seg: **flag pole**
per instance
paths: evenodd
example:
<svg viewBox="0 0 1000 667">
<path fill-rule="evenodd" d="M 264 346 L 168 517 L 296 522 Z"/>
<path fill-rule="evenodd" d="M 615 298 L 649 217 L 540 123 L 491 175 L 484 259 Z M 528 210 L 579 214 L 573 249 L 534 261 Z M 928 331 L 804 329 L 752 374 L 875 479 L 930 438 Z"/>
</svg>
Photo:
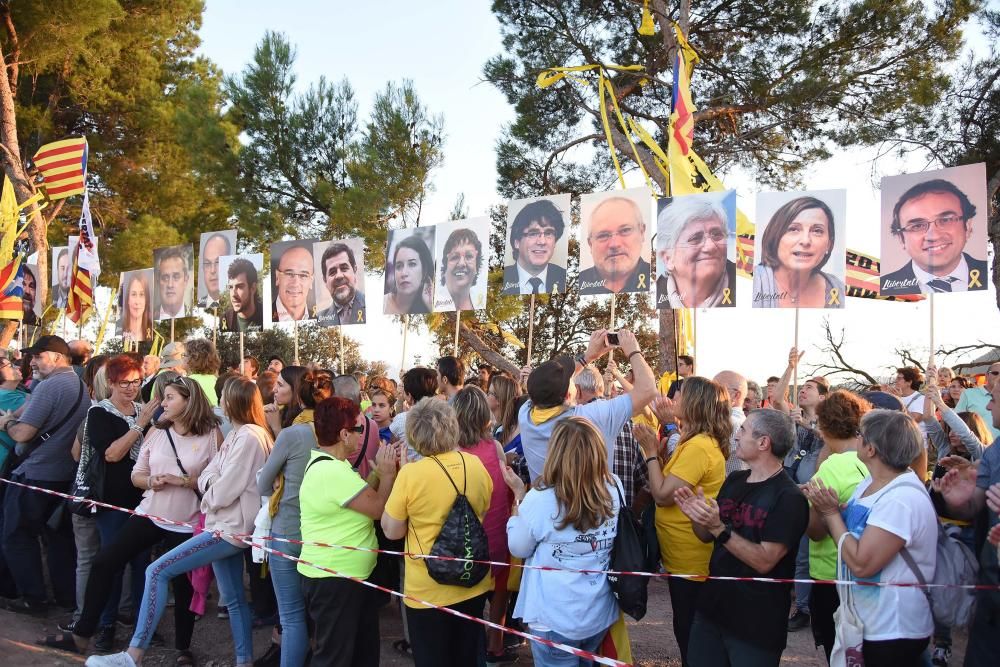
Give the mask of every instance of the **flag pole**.
<svg viewBox="0 0 1000 667">
<path fill-rule="evenodd" d="M 529 315 L 529 326 L 527 346 L 527 350 L 526 365 L 530 367 L 531 363 L 533 342 L 533 335 L 535 312 L 536 294 L 532 293 L 530 298 Z"/>
<path fill-rule="evenodd" d="M 794 316 L 794 343 L 795 353 L 798 357 L 799 352 L 798 348 L 799 344 L 799 308 L 796 304 Z M 793 371 L 793 403 L 796 408 L 798 408 L 798 359 L 796 359 Z"/>
<path fill-rule="evenodd" d="M 460 325 L 461 311 L 456 309 L 456 322 L 455 326 L 454 349 L 454 356 L 457 358 L 459 355 L 459 343 Z"/>
</svg>

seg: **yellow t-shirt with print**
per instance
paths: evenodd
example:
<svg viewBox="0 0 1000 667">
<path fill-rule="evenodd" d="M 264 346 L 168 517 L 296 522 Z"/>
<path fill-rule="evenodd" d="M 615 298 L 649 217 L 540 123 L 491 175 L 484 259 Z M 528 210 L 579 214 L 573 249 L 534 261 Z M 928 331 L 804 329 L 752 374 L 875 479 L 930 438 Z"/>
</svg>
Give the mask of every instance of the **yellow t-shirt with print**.
<svg viewBox="0 0 1000 667">
<path fill-rule="evenodd" d="M 477 457 L 453 451 L 435 457 L 444 467 L 454 483 L 450 483 L 441 467 L 429 457 L 407 464 L 401 468 L 385 507 L 385 512 L 394 519 L 407 522 L 406 551 L 412 553 L 430 553 L 456 497 L 455 487 L 464 492 L 474 511 L 481 521 L 489 506 L 494 484 L 486 469 Z M 418 599 L 441 606 L 450 606 L 493 590 L 493 579 L 491 573 L 473 587 L 465 587 L 440 584 L 430 577 L 424 559 L 405 557 L 404 593 Z M 406 606 L 422 609 L 424 605 L 405 599 Z"/>
<path fill-rule="evenodd" d="M 708 575 L 709 562 L 713 547 L 712 543 L 703 543 L 694 533 L 691 522 L 677 505 L 656 508 L 655 523 L 664 568 L 670 573 Z M 707 434 L 698 434 L 678 447 L 663 469 L 664 478 L 672 474 L 695 488 L 702 487 L 705 497 L 716 497 L 725 479 L 725 459 L 716 440 Z"/>
</svg>

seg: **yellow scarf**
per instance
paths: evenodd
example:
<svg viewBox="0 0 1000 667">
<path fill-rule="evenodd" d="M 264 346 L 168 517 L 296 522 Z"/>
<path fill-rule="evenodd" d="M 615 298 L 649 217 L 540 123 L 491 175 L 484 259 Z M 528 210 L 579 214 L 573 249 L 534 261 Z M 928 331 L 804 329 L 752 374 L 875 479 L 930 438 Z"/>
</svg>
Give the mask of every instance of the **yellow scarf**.
<svg viewBox="0 0 1000 667">
<path fill-rule="evenodd" d="M 564 405 L 560 405 L 548 408 L 532 407 L 530 414 L 531 421 L 535 425 L 539 425 L 559 415 L 566 409 Z"/>
<path fill-rule="evenodd" d="M 277 483 L 277 488 L 272 494 L 269 500 L 269 515 L 273 518 L 277 513 L 283 493 L 285 484 L 285 478 L 283 473 L 279 473 L 276 479 Z M 307 424 L 313 425 L 314 419 L 314 410 L 306 408 L 302 410 L 293 420 L 292 425 Z"/>
</svg>

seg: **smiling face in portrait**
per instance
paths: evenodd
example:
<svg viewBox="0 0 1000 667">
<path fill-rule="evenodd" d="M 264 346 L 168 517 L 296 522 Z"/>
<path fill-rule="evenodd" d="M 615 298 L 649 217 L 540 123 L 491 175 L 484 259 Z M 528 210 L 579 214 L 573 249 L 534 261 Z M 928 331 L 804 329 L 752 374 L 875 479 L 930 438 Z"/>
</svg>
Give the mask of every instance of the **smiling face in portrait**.
<svg viewBox="0 0 1000 667">
<path fill-rule="evenodd" d="M 513 246 L 518 255 L 517 262 L 526 270 L 533 273 L 541 272 L 551 260 L 554 253 L 557 237 L 555 227 L 543 219 L 537 221 L 533 221 L 525 229 L 521 237 L 513 241 Z"/>
<path fill-rule="evenodd" d="M 312 256 L 307 249 L 300 247 L 294 247 L 285 251 L 280 258 L 275 280 L 278 297 L 288 310 L 298 310 L 305 307 L 307 299 L 312 287 Z"/>
<path fill-rule="evenodd" d="M 348 304 L 353 300 L 356 288 L 357 274 L 346 251 L 326 259 L 324 269 L 324 280 L 326 287 L 335 303 L 342 305 Z"/>
<path fill-rule="evenodd" d="M 414 296 L 420 294 L 423 286 L 424 278 L 424 272 L 418 252 L 410 247 L 400 247 L 396 253 L 393 268 L 397 294 L 405 296 Z"/>
<path fill-rule="evenodd" d="M 830 233 L 830 221 L 824 211 L 818 208 L 809 208 L 801 211 L 789 224 L 782 235 L 778 244 L 777 253 L 780 265 L 789 271 L 808 272 L 820 266 L 826 258 L 832 247 L 832 241 Z"/>
<path fill-rule="evenodd" d="M 959 264 L 966 242 L 970 239 L 972 232 L 971 226 L 963 218 L 962 207 L 958 197 L 950 192 L 929 192 L 905 202 L 899 209 L 899 218 L 904 248 L 915 263 L 924 271 L 938 275 L 945 275 L 953 270 Z M 934 221 L 924 230 L 915 229 Z"/>
<path fill-rule="evenodd" d="M 219 276 L 219 260 L 220 256 L 227 254 L 229 250 L 226 240 L 220 236 L 215 236 L 206 242 L 202 255 L 202 261 L 207 293 L 213 300 L 217 300 L 220 295 Z"/>
<path fill-rule="evenodd" d="M 468 292 L 476 278 L 479 253 L 473 244 L 462 241 L 451 248 L 445 258 L 445 283 L 448 290 L 453 294 Z"/>
<path fill-rule="evenodd" d="M 159 262 L 159 280 L 161 307 L 169 313 L 177 313 L 182 309 L 187 287 L 188 277 L 183 260 L 178 257 L 167 257 Z"/>
<path fill-rule="evenodd" d="M 664 249 L 661 255 L 668 272 L 672 274 L 679 283 L 713 285 L 718 282 L 726 266 L 726 248 L 727 233 L 724 223 L 715 216 L 706 220 L 696 220 L 686 224 L 678 236 L 672 252 Z"/>
<path fill-rule="evenodd" d="M 133 277 L 129 282 L 127 294 L 127 310 L 130 319 L 137 321 L 141 318 L 146 307 L 146 290 L 141 280 L 137 277 Z"/>
<path fill-rule="evenodd" d="M 612 199 L 598 205 L 591 216 L 588 240 L 596 269 L 599 275 L 606 279 L 620 278 L 629 275 L 636 267 L 642 253 L 645 236 L 645 228 L 639 217 L 635 206 L 630 200 Z"/>
</svg>

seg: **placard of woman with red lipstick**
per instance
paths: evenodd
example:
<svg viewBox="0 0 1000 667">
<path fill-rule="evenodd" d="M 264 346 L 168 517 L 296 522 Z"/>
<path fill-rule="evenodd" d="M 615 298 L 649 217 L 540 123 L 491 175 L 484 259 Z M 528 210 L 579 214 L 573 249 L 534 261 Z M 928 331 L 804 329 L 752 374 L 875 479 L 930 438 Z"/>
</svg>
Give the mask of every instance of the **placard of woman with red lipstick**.
<svg viewBox="0 0 1000 667">
<path fill-rule="evenodd" d="M 757 196 L 757 220 L 769 220 L 762 230 L 758 227 L 755 255 L 760 260 L 754 268 L 753 308 L 843 308 L 845 300 L 844 276 L 846 268 L 846 190 L 828 190 L 808 192 L 762 193 Z"/>
<path fill-rule="evenodd" d="M 488 273 L 490 254 L 489 236 L 491 221 L 488 217 L 449 221 L 436 225 L 436 245 L 435 256 L 438 262 L 438 271 L 433 312 L 480 310 L 486 308 Z"/>
</svg>

